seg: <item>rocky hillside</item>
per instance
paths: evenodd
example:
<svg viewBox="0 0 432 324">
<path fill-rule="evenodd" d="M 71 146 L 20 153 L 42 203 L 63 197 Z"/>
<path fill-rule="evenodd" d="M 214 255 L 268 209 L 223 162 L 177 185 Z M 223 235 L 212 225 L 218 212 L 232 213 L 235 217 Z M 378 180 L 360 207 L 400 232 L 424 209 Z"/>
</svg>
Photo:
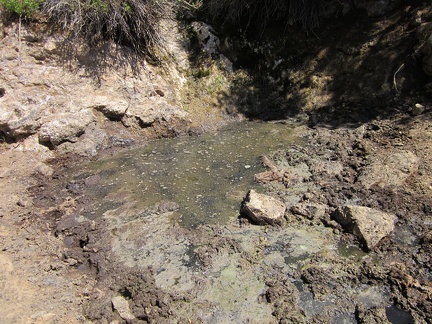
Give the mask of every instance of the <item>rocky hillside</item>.
<svg viewBox="0 0 432 324">
<path fill-rule="evenodd" d="M 60 34 L 48 34 L 45 30 L 48 26 L 42 22 L 22 26 L 18 38 L 18 23 L 11 22 L 2 27 L 1 52 L 1 91 L 0 130 L 3 142 L 16 142 L 22 150 L 33 150 L 50 156 L 52 152 L 61 153 L 74 153 L 92 157 L 100 149 L 115 146 L 127 146 L 140 141 L 161 137 L 200 132 L 224 123 L 224 110 L 216 106 L 212 98 L 216 90 L 222 90 L 225 82 L 224 71 L 212 66 L 212 75 L 202 80 L 195 76 L 189 60 L 190 41 L 179 29 L 175 22 L 167 20 L 162 23 L 165 33 L 167 53 L 166 61 L 159 65 L 149 64 L 143 59 L 131 54 L 128 49 L 108 42 L 97 48 L 92 48 L 78 43 L 71 58 L 65 55 L 66 39 Z M 209 116 L 213 121 L 207 123 Z"/>
</svg>

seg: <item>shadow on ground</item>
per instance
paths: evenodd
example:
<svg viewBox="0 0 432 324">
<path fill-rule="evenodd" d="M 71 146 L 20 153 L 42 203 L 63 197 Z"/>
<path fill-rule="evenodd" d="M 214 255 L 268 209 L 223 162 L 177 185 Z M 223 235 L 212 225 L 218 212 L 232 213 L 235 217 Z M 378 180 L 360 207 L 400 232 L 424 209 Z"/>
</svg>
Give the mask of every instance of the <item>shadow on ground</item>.
<svg viewBox="0 0 432 324">
<path fill-rule="evenodd" d="M 416 36 L 416 26 L 411 24 L 412 18 L 423 6 L 419 4 L 399 8 L 383 16 L 371 18 L 364 11 L 354 11 L 343 19 L 325 21 L 317 34 L 309 35 L 291 29 L 284 32 L 271 25 L 261 39 L 244 42 L 236 61 L 237 66 L 248 70 L 253 77 L 233 84 L 229 93 L 220 95 L 219 102 L 222 106 L 234 98 L 236 110 L 251 119 L 273 120 L 296 116 L 301 113 L 308 113 L 310 126 L 319 124 L 331 127 L 361 124 L 377 118 L 386 118 L 398 112 L 409 110 L 416 102 L 421 102 L 425 95 L 425 85 L 431 81 L 422 71 L 421 62 L 421 45 Z"/>
</svg>

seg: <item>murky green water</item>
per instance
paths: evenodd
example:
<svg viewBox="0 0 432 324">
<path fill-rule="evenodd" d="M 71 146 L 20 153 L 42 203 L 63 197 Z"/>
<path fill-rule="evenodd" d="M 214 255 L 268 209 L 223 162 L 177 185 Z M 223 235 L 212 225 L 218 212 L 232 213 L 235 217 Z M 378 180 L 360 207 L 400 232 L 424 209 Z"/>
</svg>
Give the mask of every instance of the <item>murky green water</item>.
<svg viewBox="0 0 432 324">
<path fill-rule="evenodd" d="M 185 137 L 151 142 L 147 146 L 119 154 L 113 157 L 81 166 L 79 174 L 74 170 L 74 182 L 83 181 L 87 184 L 86 195 L 99 202 L 87 217 L 96 217 L 106 211 L 127 201 L 133 201 L 138 209 L 164 201 L 175 202 L 179 207 L 174 216 L 175 220 L 190 228 L 203 224 L 222 223 L 227 222 L 230 218 L 238 216 L 239 205 L 247 190 L 256 186 L 253 181 L 254 174 L 264 170 L 259 157 L 279 149 L 285 149 L 296 141 L 292 127 L 286 124 L 268 123 L 242 123 L 232 125 L 218 132 L 197 137 Z"/>
</svg>

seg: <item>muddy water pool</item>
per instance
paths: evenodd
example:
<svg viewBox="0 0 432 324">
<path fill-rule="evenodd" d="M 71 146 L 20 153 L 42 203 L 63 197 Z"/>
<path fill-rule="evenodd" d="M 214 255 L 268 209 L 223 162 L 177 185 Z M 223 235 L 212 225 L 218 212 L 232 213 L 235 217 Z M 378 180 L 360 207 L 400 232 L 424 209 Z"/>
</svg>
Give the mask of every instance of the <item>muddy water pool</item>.
<svg viewBox="0 0 432 324">
<path fill-rule="evenodd" d="M 79 221 L 104 219 L 109 228 L 111 249 L 117 262 L 129 268 L 152 268 L 157 286 L 170 293 L 187 295 L 189 299 L 171 304 L 171 310 L 179 316 L 205 323 L 275 323 L 274 310 L 269 293 L 269 281 L 273 280 L 277 291 L 288 291 L 280 296 L 286 305 L 285 315 L 293 319 L 318 317 L 325 313 L 335 323 L 356 323 L 354 311 L 357 304 L 369 308 L 390 306 L 388 289 L 384 286 L 355 283 L 351 287 L 333 286 L 342 278 L 349 277 L 367 255 L 357 248 L 341 245 L 339 234 L 335 234 L 332 228 L 317 224 L 299 222 L 280 228 L 270 228 L 254 226 L 240 226 L 237 221 L 241 201 L 248 190 L 252 188 L 262 192 L 267 189 L 253 182 L 254 174 L 264 171 L 260 157 L 278 150 L 289 152 L 294 157 L 301 154 L 301 147 L 306 144 L 294 127 L 283 123 L 242 123 L 232 125 L 218 132 L 197 137 L 186 137 L 154 141 L 143 147 L 129 150 L 108 158 L 78 166 L 70 170 L 68 187 L 86 196 L 90 205 L 79 216 Z M 310 181 L 300 181 L 294 186 L 272 188 L 272 193 L 279 192 L 287 205 L 295 202 L 297 198 L 309 190 L 315 190 Z M 330 273 L 322 278 L 329 286 L 322 286 L 323 291 L 334 289 L 334 293 L 324 293 L 317 299 L 301 277 L 316 271 Z M 307 179 L 312 172 L 303 159 L 293 159 L 289 168 L 300 179 Z M 332 172 L 339 169 L 336 162 L 319 157 L 314 163 Z"/>
<path fill-rule="evenodd" d="M 302 141 L 295 137 L 292 127 L 279 123 L 243 123 L 232 125 L 218 132 L 196 137 L 185 137 L 153 141 L 143 147 L 119 154 L 113 157 L 81 166 L 79 171 L 73 169 L 74 181 L 86 180 L 86 195 L 99 202 L 87 217 L 94 217 L 113 207 L 115 204 L 134 201 L 137 209 L 147 206 L 163 201 L 176 203 L 178 207 L 173 219 L 189 229 L 202 224 L 224 224 L 231 218 L 238 216 L 239 204 L 248 189 L 258 186 L 253 182 L 254 174 L 263 171 L 260 156 Z M 167 204 L 167 208 L 174 206 Z"/>
</svg>

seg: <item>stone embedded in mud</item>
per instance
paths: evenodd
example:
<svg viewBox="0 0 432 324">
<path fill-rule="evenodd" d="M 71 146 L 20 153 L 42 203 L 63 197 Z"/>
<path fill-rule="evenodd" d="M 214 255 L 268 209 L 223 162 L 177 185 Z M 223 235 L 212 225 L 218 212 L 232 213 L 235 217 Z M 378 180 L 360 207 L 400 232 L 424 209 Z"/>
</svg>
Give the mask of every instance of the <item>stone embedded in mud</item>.
<svg viewBox="0 0 432 324">
<path fill-rule="evenodd" d="M 394 229 L 397 218 L 395 215 L 366 207 L 363 206 L 347 205 L 338 207 L 333 214 L 334 219 L 342 225 L 344 229 L 356 236 L 365 243 L 367 249 L 371 250 L 378 244 L 380 240 L 391 233 Z"/>
<path fill-rule="evenodd" d="M 303 216 L 310 220 L 316 219 L 320 219 L 324 217 L 327 210 L 327 206 L 323 204 L 314 203 L 302 202 L 291 207 L 290 210 L 292 213 L 298 215 Z"/>
<path fill-rule="evenodd" d="M 161 202 L 158 207 L 158 211 L 161 213 L 164 213 L 171 212 L 175 211 L 179 209 L 179 205 L 175 202 L 169 201 L 163 201 L 165 202 Z"/>
<path fill-rule="evenodd" d="M 251 220 L 254 224 L 261 225 L 282 225 L 284 215 L 286 208 L 284 203 L 270 196 L 258 193 L 253 190 L 250 190 L 243 201 L 240 213 L 244 216 Z"/>
<path fill-rule="evenodd" d="M 80 135 L 84 133 L 85 129 L 91 122 L 95 121 L 95 118 L 93 114 L 90 110 L 85 109 L 77 113 L 66 113 L 62 114 L 56 119 L 42 125 L 39 132 L 39 141 L 42 143 L 50 143 L 54 145 L 57 145 L 63 142 L 68 141 L 75 142 Z"/>
<path fill-rule="evenodd" d="M 127 321 L 131 321 L 137 318 L 132 314 L 132 313 L 130 309 L 128 301 L 122 296 L 117 296 L 112 298 L 112 303 L 114 308 L 119 314 L 121 318 Z"/>
<path fill-rule="evenodd" d="M 362 170 L 358 179 L 358 182 L 368 189 L 374 185 L 376 185 L 382 188 L 393 186 L 402 186 L 407 178 L 414 172 L 417 170 L 420 160 L 420 158 L 410 151 L 402 150 L 403 151 L 387 152 L 384 154 L 371 156 L 371 163 Z"/>
</svg>

